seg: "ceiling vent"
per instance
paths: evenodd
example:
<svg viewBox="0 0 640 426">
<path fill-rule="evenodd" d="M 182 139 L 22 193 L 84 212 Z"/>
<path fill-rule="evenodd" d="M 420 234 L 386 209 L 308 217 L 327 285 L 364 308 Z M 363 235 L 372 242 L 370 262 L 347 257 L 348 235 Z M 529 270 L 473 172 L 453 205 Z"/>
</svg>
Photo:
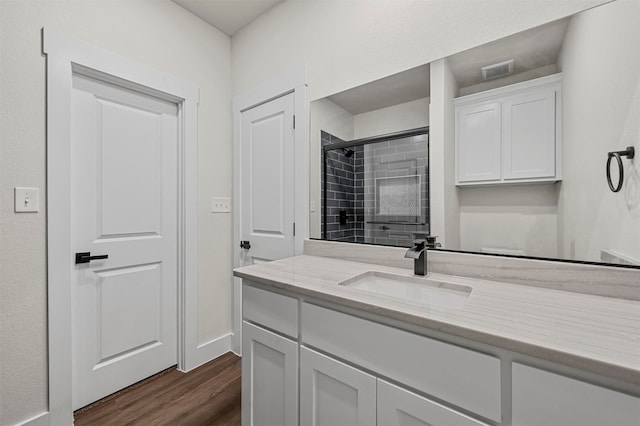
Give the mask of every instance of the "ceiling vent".
<svg viewBox="0 0 640 426">
<path fill-rule="evenodd" d="M 481 68 L 482 80 L 490 80 L 506 76 L 513 72 L 514 64 L 514 60 L 512 59 L 507 61 L 491 65 L 486 66 Z"/>
</svg>

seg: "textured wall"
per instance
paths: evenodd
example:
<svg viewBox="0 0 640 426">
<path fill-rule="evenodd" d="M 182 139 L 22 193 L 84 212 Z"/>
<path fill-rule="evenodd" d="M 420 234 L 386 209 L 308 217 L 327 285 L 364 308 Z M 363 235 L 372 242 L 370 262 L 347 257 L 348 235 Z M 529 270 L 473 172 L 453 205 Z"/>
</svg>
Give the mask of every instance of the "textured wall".
<svg viewBox="0 0 640 426">
<path fill-rule="evenodd" d="M 0 100 L 0 302 L 0 425 L 17 423 L 47 410 L 46 221 L 46 172 L 45 83 L 46 59 L 41 52 L 41 28 L 46 26 L 200 86 L 199 125 L 199 340 L 204 342 L 230 332 L 231 240 L 231 216 L 209 214 L 211 196 L 231 196 L 231 119 L 229 86 L 230 82 L 230 42 L 228 37 L 168 0 L 100 1 L 0 0 Z M 13 213 L 13 186 L 32 186 L 40 188 L 40 213 L 18 214 Z"/>
</svg>

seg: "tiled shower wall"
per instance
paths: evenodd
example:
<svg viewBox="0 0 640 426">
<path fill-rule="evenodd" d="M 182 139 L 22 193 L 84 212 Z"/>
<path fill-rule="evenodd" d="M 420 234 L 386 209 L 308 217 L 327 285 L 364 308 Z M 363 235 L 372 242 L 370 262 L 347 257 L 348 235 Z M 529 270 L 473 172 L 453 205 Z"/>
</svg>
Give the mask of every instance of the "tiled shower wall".
<svg viewBox="0 0 640 426">
<path fill-rule="evenodd" d="M 347 158 L 343 149 L 327 150 L 327 199 L 322 198 L 322 206 L 327 205 L 326 228 L 323 220 L 322 233 L 324 239 L 336 241 L 358 242 L 402 246 L 411 246 L 413 239 L 422 237 L 429 233 L 428 220 L 428 134 L 421 135 L 349 148 L 355 152 Z M 344 141 L 323 131 L 321 137 L 323 146 Z M 347 223 L 340 223 L 340 211 L 347 215 Z M 325 176 L 323 172 L 322 181 L 323 189 Z"/>
<path fill-rule="evenodd" d="M 423 237 L 429 233 L 428 218 L 429 193 L 428 170 L 428 135 L 424 134 L 405 138 L 371 144 L 364 147 L 365 220 L 364 235 L 364 242 L 379 244 L 410 247 L 414 239 Z"/>
<path fill-rule="evenodd" d="M 362 155 L 363 147 L 352 147 L 353 154 L 347 158 L 343 149 L 326 151 L 327 159 L 326 175 L 322 173 L 322 188 L 324 188 L 326 178 L 326 199 L 322 196 L 322 209 L 326 203 L 327 208 L 326 221 L 323 221 L 321 230 L 324 239 L 335 241 L 352 242 L 357 242 L 357 235 L 364 235 L 364 225 L 362 220 L 356 220 L 356 192 L 363 192 L 363 180 L 356 181 L 356 168 L 362 169 L 363 163 Z M 322 146 L 344 142 L 343 140 L 322 131 L 321 136 Z M 340 223 L 340 212 L 346 216 L 346 223 Z M 362 209 L 359 214 L 362 218 Z"/>
</svg>

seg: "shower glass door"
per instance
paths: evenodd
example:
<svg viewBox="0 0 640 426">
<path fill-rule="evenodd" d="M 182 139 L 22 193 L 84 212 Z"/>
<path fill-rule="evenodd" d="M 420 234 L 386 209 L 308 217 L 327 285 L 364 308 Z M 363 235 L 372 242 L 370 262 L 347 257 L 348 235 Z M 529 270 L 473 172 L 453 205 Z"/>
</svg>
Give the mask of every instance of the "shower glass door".
<svg viewBox="0 0 640 426">
<path fill-rule="evenodd" d="M 397 133 L 346 142 L 325 132 L 321 133 L 323 170 L 322 177 L 322 235 L 325 240 L 411 247 L 413 240 L 429 234 L 428 128 L 420 128 Z"/>
</svg>

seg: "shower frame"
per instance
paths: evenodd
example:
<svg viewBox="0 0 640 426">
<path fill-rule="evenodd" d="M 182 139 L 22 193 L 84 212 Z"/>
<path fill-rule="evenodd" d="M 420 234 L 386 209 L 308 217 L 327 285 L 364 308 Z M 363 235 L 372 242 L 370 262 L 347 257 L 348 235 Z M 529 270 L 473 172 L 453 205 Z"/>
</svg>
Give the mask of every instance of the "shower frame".
<svg viewBox="0 0 640 426">
<path fill-rule="evenodd" d="M 323 169 L 323 189 L 322 224 L 322 240 L 327 240 L 327 219 L 328 215 L 327 196 L 327 170 L 328 166 L 327 161 L 327 151 L 343 149 L 348 149 L 354 147 L 389 141 L 422 135 L 429 135 L 429 126 L 417 128 L 375 136 L 357 139 L 350 141 L 341 142 L 333 144 L 329 144 L 322 146 Z M 429 163 L 430 157 L 427 152 L 427 169 L 426 173 L 427 181 L 427 193 L 430 194 Z M 427 208 L 427 215 L 430 216 L 430 208 Z M 371 223 L 383 223 L 378 220 Z M 429 223 L 429 218 L 427 217 L 425 223 Z"/>
</svg>

